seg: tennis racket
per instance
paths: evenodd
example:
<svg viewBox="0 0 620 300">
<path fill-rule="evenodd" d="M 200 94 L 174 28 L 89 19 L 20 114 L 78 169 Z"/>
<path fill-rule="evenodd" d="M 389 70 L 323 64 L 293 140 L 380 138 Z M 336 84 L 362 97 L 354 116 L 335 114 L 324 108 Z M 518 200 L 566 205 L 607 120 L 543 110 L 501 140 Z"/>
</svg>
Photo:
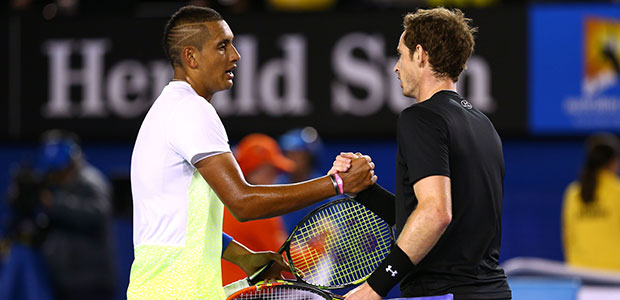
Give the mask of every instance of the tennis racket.
<svg viewBox="0 0 620 300">
<path fill-rule="evenodd" d="M 261 283 L 248 287 L 236 292 L 228 297 L 227 300 L 259 300 L 257 299 L 266 300 L 322 300 L 345 299 L 340 296 L 337 296 L 312 286 L 300 283 L 284 281 L 279 280 L 271 283 Z"/>
<path fill-rule="evenodd" d="M 381 218 L 361 204 L 349 198 L 345 198 L 332 201 L 317 208 L 304 217 L 298 224 L 278 252 L 284 255 L 297 281 L 312 285 L 324 289 L 338 289 L 363 282 L 379 265 L 389 253 L 393 242 L 393 235 L 390 226 Z M 225 287 L 227 294 L 256 283 L 263 271 L 271 266 L 272 262 L 248 278 L 231 284 Z"/>
</svg>

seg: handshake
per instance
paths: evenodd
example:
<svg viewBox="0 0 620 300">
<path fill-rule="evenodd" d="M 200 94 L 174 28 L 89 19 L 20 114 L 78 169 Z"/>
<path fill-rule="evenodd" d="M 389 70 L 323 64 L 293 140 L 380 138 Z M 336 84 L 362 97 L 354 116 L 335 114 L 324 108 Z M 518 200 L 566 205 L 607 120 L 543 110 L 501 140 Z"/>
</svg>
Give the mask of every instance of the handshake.
<svg viewBox="0 0 620 300">
<path fill-rule="evenodd" d="M 345 152 L 341 152 L 335 159 L 333 163 L 332 168 L 328 171 L 328 175 L 338 174 L 342 178 L 343 192 L 349 195 L 354 195 L 372 186 L 377 180 L 374 170 L 375 166 L 370 156 L 359 153 Z"/>
</svg>

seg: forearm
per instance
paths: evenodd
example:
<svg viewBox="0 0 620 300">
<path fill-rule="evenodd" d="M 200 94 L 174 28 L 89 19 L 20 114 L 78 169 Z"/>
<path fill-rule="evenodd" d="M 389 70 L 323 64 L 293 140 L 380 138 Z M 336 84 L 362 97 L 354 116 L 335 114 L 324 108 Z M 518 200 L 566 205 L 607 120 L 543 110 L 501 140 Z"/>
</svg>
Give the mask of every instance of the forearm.
<svg viewBox="0 0 620 300">
<path fill-rule="evenodd" d="M 430 206 L 422 207 L 418 206 L 415 211 L 411 214 L 397 240 L 397 244 L 407 255 L 414 264 L 418 264 L 430 251 L 441 237 L 450 222 L 449 218 L 446 218 L 444 213 Z"/>
<path fill-rule="evenodd" d="M 222 254 L 222 258 L 240 267 L 248 276 L 257 272 L 266 265 L 272 262 L 271 267 L 260 273 L 260 279 L 281 279 L 281 271 L 290 271 L 290 269 L 283 259 L 283 256 L 277 253 L 270 251 L 263 251 L 255 252 L 247 248 L 243 245 L 234 240 L 232 240 Z"/>
<path fill-rule="evenodd" d="M 451 190 L 450 179 L 445 176 L 430 176 L 422 179 L 414 184 L 413 189 L 418 202 L 416 208 L 409 216 L 391 252 L 375 272 L 371 275 L 367 281 L 374 291 L 381 296 L 386 296 L 390 289 L 415 268 L 436 244 L 450 223 L 452 217 Z"/>
<path fill-rule="evenodd" d="M 228 261 L 237 265 L 241 265 L 240 264 L 244 256 L 253 254 L 254 253 L 243 245 L 234 240 L 232 240 L 224 250 L 222 254 L 222 258 Z"/>
<path fill-rule="evenodd" d="M 255 268 L 251 265 L 252 263 L 252 256 L 256 254 L 256 253 L 233 239 L 224 250 L 222 254 L 223 259 L 232 263 L 236 265 L 244 271 L 248 275 L 254 272 Z"/>
<path fill-rule="evenodd" d="M 262 186 L 250 185 L 244 178 L 238 165 L 231 154 L 225 153 L 199 161 L 195 165 L 205 180 L 235 217 L 241 221 L 272 217 L 294 211 L 335 195 L 336 191 L 334 184 L 328 175 L 315 179 L 295 184 Z M 365 158 L 355 160 L 352 164 L 353 170 L 341 175 L 343 183 L 343 191 L 357 193 L 373 184 L 376 180 L 370 164 Z"/>
<path fill-rule="evenodd" d="M 279 185 L 247 185 L 241 188 L 242 192 L 237 195 L 225 195 L 228 199 L 222 199 L 232 213 L 238 220 L 243 221 L 266 218 L 282 215 L 302 208 L 330 197 L 336 195 L 331 181 L 329 177 L 325 176 L 319 178 L 295 184 Z"/>
<path fill-rule="evenodd" d="M 449 221 L 441 217 L 439 211 L 433 213 L 434 208 L 418 206 L 408 219 L 396 243 L 392 248 L 390 253 L 372 275 L 367 280 L 368 285 L 379 295 L 385 297 L 392 288 L 410 272 L 415 269 L 415 265 L 421 261 L 435 245 L 445 230 Z"/>
</svg>

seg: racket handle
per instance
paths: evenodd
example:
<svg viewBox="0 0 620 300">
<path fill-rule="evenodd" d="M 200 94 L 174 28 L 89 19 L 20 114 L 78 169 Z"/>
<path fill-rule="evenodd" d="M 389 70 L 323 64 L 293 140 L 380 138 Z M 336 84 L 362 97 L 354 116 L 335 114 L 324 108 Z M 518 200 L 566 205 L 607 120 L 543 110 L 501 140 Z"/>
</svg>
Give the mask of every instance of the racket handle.
<svg viewBox="0 0 620 300">
<path fill-rule="evenodd" d="M 223 287 L 227 298 L 228 297 L 233 294 L 240 290 L 248 287 L 255 284 L 261 280 L 257 280 L 258 277 L 275 263 L 275 261 L 271 261 L 265 265 L 255 272 L 246 278 L 233 282 Z"/>
<path fill-rule="evenodd" d="M 252 274 L 247 278 L 247 282 L 251 285 L 257 284 L 256 283 L 261 280 L 257 280 L 257 278 L 261 275 L 275 263 L 273 260 L 271 261 Z"/>
<path fill-rule="evenodd" d="M 246 288 L 250 286 L 248 278 L 245 278 L 231 283 L 223 287 L 226 295 L 226 297 L 228 297 L 238 291 L 242 289 Z"/>
</svg>

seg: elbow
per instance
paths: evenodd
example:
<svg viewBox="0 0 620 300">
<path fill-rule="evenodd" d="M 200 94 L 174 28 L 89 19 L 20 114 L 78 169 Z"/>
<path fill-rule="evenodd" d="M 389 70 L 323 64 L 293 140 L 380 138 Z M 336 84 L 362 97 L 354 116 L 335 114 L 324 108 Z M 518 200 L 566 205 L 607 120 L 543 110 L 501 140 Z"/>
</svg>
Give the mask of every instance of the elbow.
<svg viewBox="0 0 620 300">
<path fill-rule="evenodd" d="M 445 230 L 450 224 L 452 220 L 452 215 L 451 211 L 442 211 L 437 213 L 437 223 L 440 230 L 445 231 Z"/>
<path fill-rule="evenodd" d="M 231 212 L 231 213 L 235 218 L 237 221 L 242 222 L 246 222 L 252 220 L 251 218 L 245 215 L 239 214 L 235 214 Z"/>
<path fill-rule="evenodd" d="M 255 205 L 258 201 L 256 195 L 253 193 L 250 185 L 245 184 L 241 186 L 234 186 L 226 190 L 226 193 L 218 193 L 219 198 L 225 205 L 227 209 L 236 220 L 240 222 L 244 222 L 254 220 L 259 218 L 260 208 Z"/>
<path fill-rule="evenodd" d="M 452 214 L 451 210 L 447 207 L 435 207 L 432 211 L 432 219 L 434 224 L 437 229 L 437 230 L 442 232 L 446 230 L 446 229 L 450 224 L 452 220 Z"/>
<path fill-rule="evenodd" d="M 256 219 L 256 218 L 252 213 L 252 209 L 248 209 L 248 207 L 243 205 L 229 205 L 231 206 L 227 206 L 227 207 L 229 211 L 237 221 L 242 222 L 250 221 L 251 220 Z"/>
<path fill-rule="evenodd" d="M 246 195 L 238 197 L 231 201 L 227 201 L 227 207 L 230 213 L 240 222 L 245 222 L 258 219 L 265 217 L 260 214 L 261 212 L 260 208 L 252 204 L 257 203 L 256 199 L 250 195 Z"/>
</svg>

